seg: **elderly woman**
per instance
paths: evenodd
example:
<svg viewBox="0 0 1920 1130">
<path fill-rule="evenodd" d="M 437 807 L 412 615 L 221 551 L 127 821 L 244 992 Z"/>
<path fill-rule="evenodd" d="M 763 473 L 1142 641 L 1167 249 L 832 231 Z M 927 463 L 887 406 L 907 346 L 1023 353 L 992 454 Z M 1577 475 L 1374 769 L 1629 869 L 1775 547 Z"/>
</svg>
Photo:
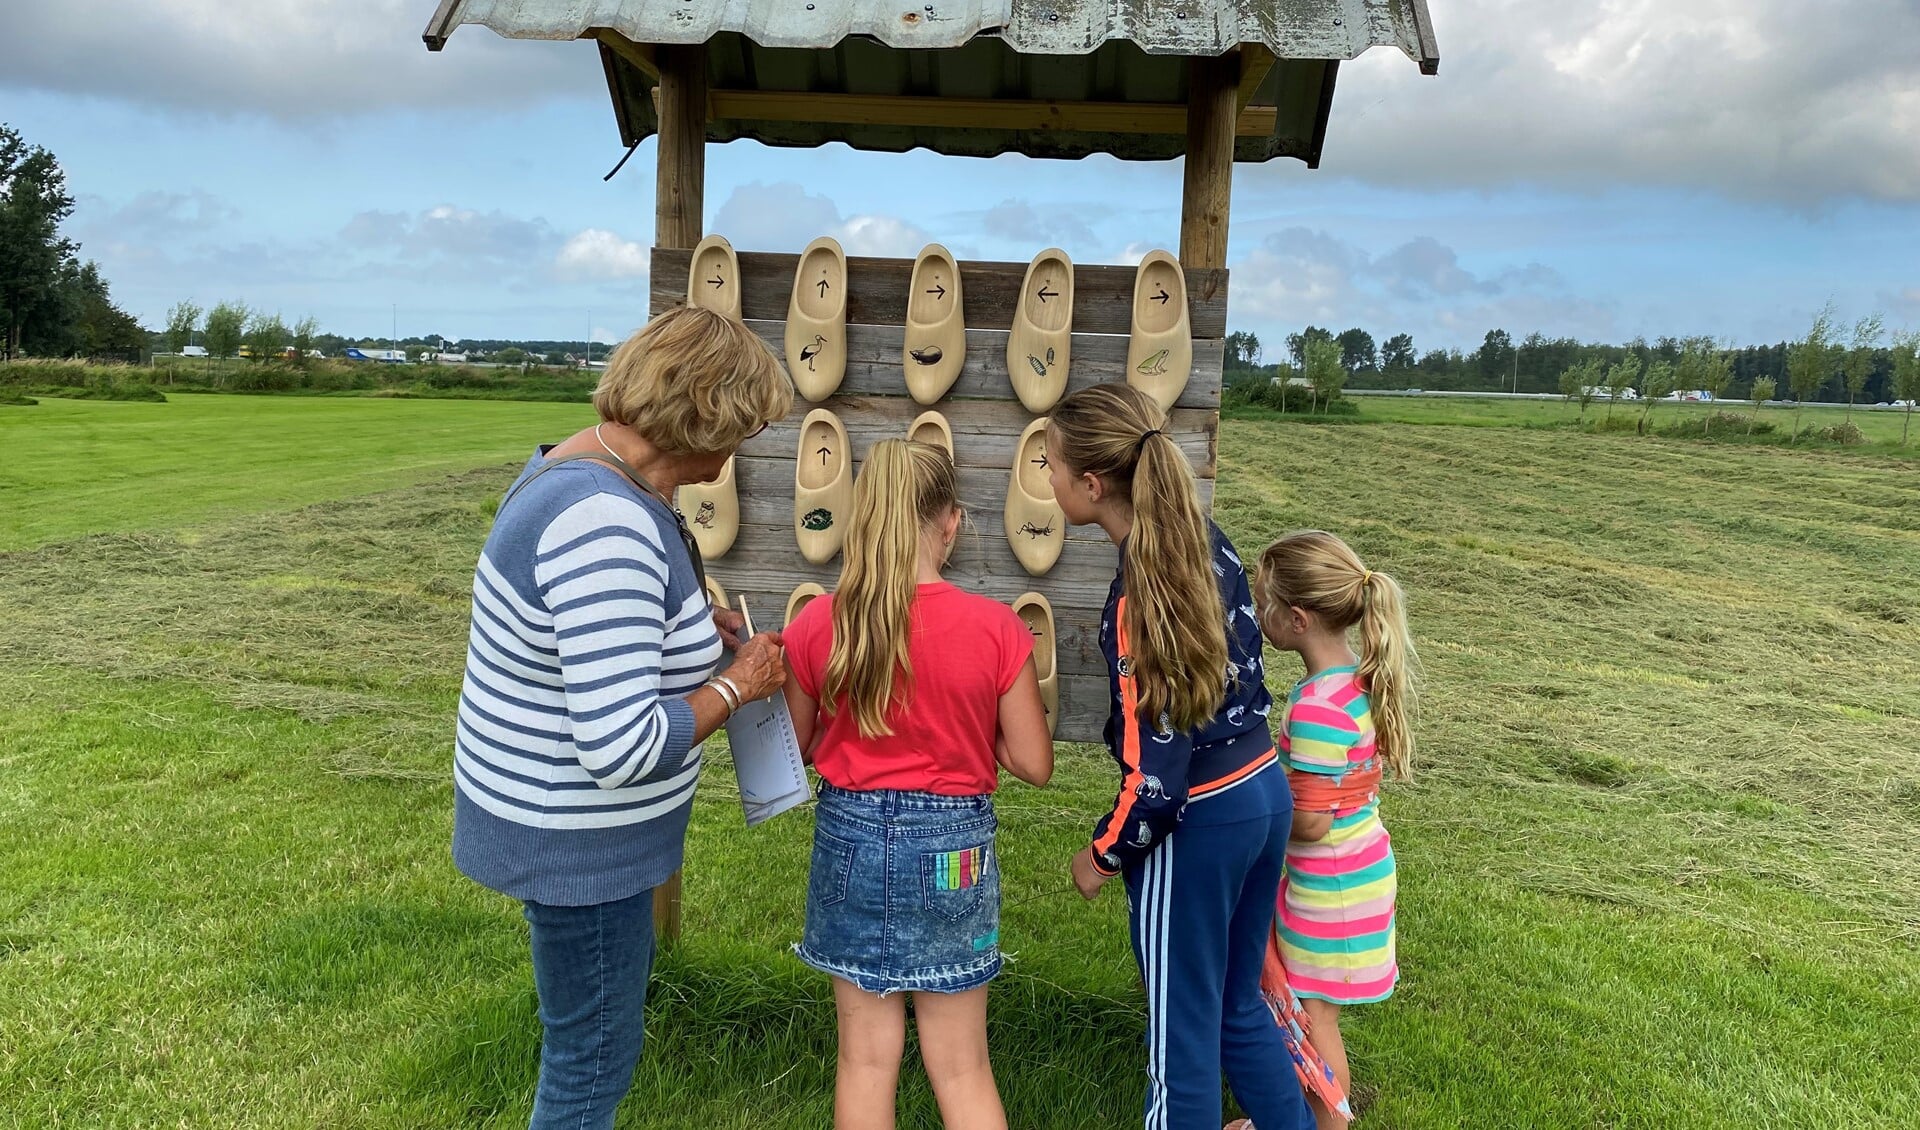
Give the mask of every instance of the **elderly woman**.
<svg viewBox="0 0 1920 1130">
<path fill-rule="evenodd" d="M 503 500 L 478 563 L 455 753 L 454 859 L 462 873 L 525 904 L 544 1039 L 531 1127 L 610 1127 L 641 1053 L 643 1004 L 653 955 L 652 890 L 680 867 L 703 741 L 741 704 L 779 691 L 785 679 L 779 637 L 767 632 L 738 644 L 739 614 L 710 606 L 696 549 L 671 502 L 677 486 L 716 479 L 743 440 L 788 413 L 794 394 L 772 350 L 738 321 L 703 309 L 679 308 L 660 315 L 613 353 L 592 400 L 602 423 L 537 452 Z M 738 648 L 724 674 L 714 674 L 725 645 Z"/>
</svg>

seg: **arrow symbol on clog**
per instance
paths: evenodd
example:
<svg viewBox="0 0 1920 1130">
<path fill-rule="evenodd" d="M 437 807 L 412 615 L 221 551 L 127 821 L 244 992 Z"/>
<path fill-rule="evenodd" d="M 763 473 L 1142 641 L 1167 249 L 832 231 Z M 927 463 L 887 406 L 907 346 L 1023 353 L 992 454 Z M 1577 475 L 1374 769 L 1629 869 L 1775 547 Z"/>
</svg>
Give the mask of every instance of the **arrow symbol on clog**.
<svg viewBox="0 0 1920 1130">
<path fill-rule="evenodd" d="M 943 286 L 936 284 L 936 288 L 931 288 L 925 291 L 925 293 L 934 294 L 938 298 L 943 298 L 946 292 Z"/>
<path fill-rule="evenodd" d="M 824 446 L 816 451 L 821 457 L 822 465 L 824 466 L 831 454 L 830 448 Z"/>
<path fill-rule="evenodd" d="M 1038 292 L 1038 296 L 1043 303 L 1051 297 L 1058 296 L 1058 292 L 1048 290 L 1044 283 L 1042 287 Z"/>
<path fill-rule="evenodd" d="M 829 282 L 823 279 L 816 284 L 818 286 L 820 296 L 823 297 L 829 288 Z"/>
<path fill-rule="evenodd" d="M 724 281 L 722 277 L 716 274 L 713 278 L 707 281 L 717 289 L 724 285 Z"/>
<path fill-rule="evenodd" d="M 1160 287 L 1160 293 L 1152 297 L 1150 300 L 1159 302 L 1163 304 L 1167 303 L 1170 299 L 1170 295 L 1165 291 L 1164 287 Z"/>
</svg>

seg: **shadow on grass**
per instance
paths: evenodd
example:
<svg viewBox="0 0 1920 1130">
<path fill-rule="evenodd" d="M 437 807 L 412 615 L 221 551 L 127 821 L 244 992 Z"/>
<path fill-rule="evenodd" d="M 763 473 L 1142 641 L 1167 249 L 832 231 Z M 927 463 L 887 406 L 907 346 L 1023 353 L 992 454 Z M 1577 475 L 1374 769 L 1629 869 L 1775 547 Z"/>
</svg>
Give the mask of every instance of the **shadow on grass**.
<svg viewBox="0 0 1920 1130">
<path fill-rule="evenodd" d="M 836 1030 L 830 982 L 788 955 L 720 942 L 685 942 L 659 957 L 647 999 L 647 1047 L 619 1123 L 623 1127 L 831 1125 Z M 990 1012 L 990 1046 L 1011 1126 L 1104 1127 L 1137 1121 L 1144 1090 L 1143 1013 L 1139 1005 L 1089 989 L 1076 991 L 1011 967 L 995 984 Z M 536 1082 L 541 1028 L 529 969 L 507 977 L 422 1028 L 415 1043 L 394 1060 L 383 1090 L 453 1125 L 514 1123 L 525 1118 Z M 900 1079 L 900 1126 L 939 1126 L 937 1108 L 911 1036 Z"/>
</svg>

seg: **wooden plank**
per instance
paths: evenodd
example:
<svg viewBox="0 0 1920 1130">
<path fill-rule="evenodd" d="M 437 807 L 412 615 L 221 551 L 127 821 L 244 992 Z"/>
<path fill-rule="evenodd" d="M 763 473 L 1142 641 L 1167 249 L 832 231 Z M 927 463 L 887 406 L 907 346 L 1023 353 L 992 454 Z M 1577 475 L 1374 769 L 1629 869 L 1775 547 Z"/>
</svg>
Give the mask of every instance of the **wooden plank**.
<svg viewBox="0 0 1920 1130">
<path fill-rule="evenodd" d="M 1240 72 L 1235 101 L 1236 117 L 1236 132 L 1244 136 L 1244 128 L 1250 103 L 1276 62 L 1275 54 L 1265 44 L 1247 43 L 1239 46 L 1240 62 Z"/>
<path fill-rule="evenodd" d="M 824 407 L 836 413 L 845 425 L 858 458 L 863 459 L 879 439 L 903 438 L 911 421 L 927 409 L 906 397 L 862 397 L 836 396 L 818 405 L 798 400 L 792 414 L 741 445 L 741 456 L 784 460 L 790 465 L 796 457 L 800 424 L 809 410 Z M 1015 401 L 981 400 L 949 400 L 937 406 L 954 433 L 956 467 L 987 468 L 1003 475 L 1008 474 L 1020 434 L 1033 418 Z M 1176 408 L 1171 414 L 1166 431 L 1182 449 L 1200 478 L 1213 478 L 1217 413 L 1206 409 Z"/>
<path fill-rule="evenodd" d="M 1089 605 L 1055 605 L 1058 668 L 1062 674 L 1105 676 L 1106 667 L 1098 645 L 1098 626 L 1105 595 L 1104 587 L 1100 594 L 1101 603 Z M 751 578 L 738 587 L 721 582 L 732 600 L 745 593 L 758 627 L 764 628 L 780 626 L 792 588 L 783 589 L 766 578 Z M 1023 593 L 1033 591 L 1029 588 L 982 594 L 1007 604 Z M 831 591 L 833 585 L 822 585 Z"/>
<path fill-rule="evenodd" d="M 741 457 L 736 463 L 736 483 L 743 525 L 740 543 L 747 549 L 737 547 L 728 554 L 757 550 L 754 543 L 748 543 L 744 525 L 784 527 L 788 532 L 765 549 L 771 557 L 797 554 L 791 530 L 793 510 L 794 460 L 790 452 L 785 458 Z M 962 502 L 967 508 L 977 534 L 995 540 L 1004 538 L 1003 507 L 1011 474 L 1009 469 L 987 466 L 965 466 L 958 468 L 958 484 Z M 1096 526 L 1068 527 L 1067 539 L 1070 544 L 1079 539 L 1107 546 L 1107 536 Z M 1196 483 L 1202 504 L 1210 506 L 1214 490 L 1213 479 L 1198 479 Z M 1009 550 L 1006 567 L 1015 567 Z"/>
<path fill-rule="evenodd" d="M 1226 261 L 1233 163 L 1234 127 L 1240 60 L 1234 53 L 1217 57 L 1197 57 L 1189 60 L 1189 90 L 1187 144 L 1184 162 L 1180 260 L 1187 269 L 1223 267 Z"/>
<path fill-rule="evenodd" d="M 588 34 L 640 71 L 648 78 L 657 83 L 661 78 L 654 46 L 637 44 L 620 33 L 609 28 L 597 28 L 591 30 Z"/>
<path fill-rule="evenodd" d="M 1069 537 L 1054 568 L 1041 578 L 1031 577 L 1015 559 L 1005 537 L 978 532 L 960 534 L 947 574 L 960 587 L 1008 601 L 1026 591 L 1040 591 L 1061 606 L 1102 604 L 1117 565 L 1116 549 L 1108 542 L 1088 537 Z M 754 579 L 786 594 L 807 581 L 831 588 L 837 583 L 842 561 L 838 558 L 824 565 L 808 564 L 795 550 L 789 502 L 786 521 L 778 525 L 742 522 L 738 540 L 728 554 L 708 563 L 708 571 L 729 589 Z"/>
<path fill-rule="evenodd" d="M 727 120 L 836 123 L 904 127 L 1151 134 L 1180 134 L 1188 127 L 1185 103 L 1082 102 L 1010 99 L 975 99 L 944 97 L 730 89 L 710 92 L 713 118 Z M 1237 117 L 1236 127 L 1241 136 L 1266 137 L 1273 134 L 1278 114 L 1275 107 L 1249 107 Z"/>
<path fill-rule="evenodd" d="M 848 257 L 848 320 L 849 324 L 904 326 L 912 263 L 908 259 Z M 1114 265 L 1076 265 L 1073 330 L 1077 333 L 1127 335 L 1131 329 L 1134 268 Z M 1028 263 L 960 261 L 965 314 L 969 328 L 1008 330 Z M 788 312 L 797 254 L 739 251 L 744 318 L 784 322 Z M 1187 283 L 1191 330 L 1195 339 L 1222 339 L 1226 332 L 1228 272 L 1223 261 L 1212 269 L 1188 268 Z M 650 312 L 655 314 L 684 301 L 690 252 L 663 244 L 653 248 L 650 265 Z"/>
<path fill-rule="evenodd" d="M 850 325 L 847 329 L 848 364 L 840 392 L 846 395 L 873 396 L 905 396 L 905 379 L 901 360 L 904 329 L 899 326 Z M 967 351 L 961 375 L 940 407 L 961 399 L 1013 400 L 1005 359 L 1008 330 L 975 329 L 967 331 Z M 1068 392 L 1100 383 L 1124 380 L 1128 338 L 1116 335 L 1074 333 L 1073 337 Z M 1224 340 L 1195 341 L 1193 369 L 1188 383 L 1175 407 L 1218 411 L 1223 377 Z M 747 324 L 778 351 L 784 351 L 784 322 L 747 318 Z"/>
</svg>

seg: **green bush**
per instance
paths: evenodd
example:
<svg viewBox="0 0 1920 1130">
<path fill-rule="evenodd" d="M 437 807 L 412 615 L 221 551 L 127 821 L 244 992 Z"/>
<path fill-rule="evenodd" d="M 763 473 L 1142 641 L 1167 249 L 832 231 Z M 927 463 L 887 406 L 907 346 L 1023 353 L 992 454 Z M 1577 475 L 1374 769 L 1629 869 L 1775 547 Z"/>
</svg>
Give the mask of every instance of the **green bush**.
<svg viewBox="0 0 1920 1130">
<path fill-rule="evenodd" d="M 1817 434 L 1823 440 L 1843 446 L 1854 446 L 1866 443 L 1866 437 L 1860 428 L 1849 420 L 1840 424 L 1820 429 Z"/>
<path fill-rule="evenodd" d="M 1345 398 L 1337 398 L 1330 402 L 1317 400 L 1312 389 L 1288 384 L 1276 384 L 1265 373 L 1248 373 L 1245 378 L 1233 380 L 1223 388 L 1222 403 L 1223 412 L 1238 409 L 1267 409 L 1280 413 L 1321 416 L 1358 417 L 1361 411 L 1352 401 Z"/>
</svg>

